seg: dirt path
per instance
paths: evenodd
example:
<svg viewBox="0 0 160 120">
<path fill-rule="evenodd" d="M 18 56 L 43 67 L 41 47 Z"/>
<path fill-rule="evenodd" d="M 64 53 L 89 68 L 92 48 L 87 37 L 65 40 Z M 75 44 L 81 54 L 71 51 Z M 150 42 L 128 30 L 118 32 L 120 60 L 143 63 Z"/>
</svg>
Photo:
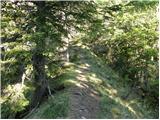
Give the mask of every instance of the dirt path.
<svg viewBox="0 0 160 120">
<path fill-rule="evenodd" d="M 70 97 L 70 106 L 69 117 L 67 118 L 74 119 L 89 119 L 97 118 L 97 114 L 99 110 L 99 96 L 97 92 L 94 89 L 89 83 L 86 77 L 85 78 L 85 73 L 89 70 L 83 69 L 79 69 L 78 72 L 77 80 L 79 81 L 79 84 L 69 89 Z"/>
</svg>

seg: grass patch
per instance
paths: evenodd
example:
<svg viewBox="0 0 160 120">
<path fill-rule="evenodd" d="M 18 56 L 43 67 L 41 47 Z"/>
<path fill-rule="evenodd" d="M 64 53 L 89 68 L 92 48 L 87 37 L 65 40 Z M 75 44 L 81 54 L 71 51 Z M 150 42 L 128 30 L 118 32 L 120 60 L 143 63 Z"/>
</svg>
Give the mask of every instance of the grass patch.
<svg viewBox="0 0 160 120">
<path fill-rule="evenodd" d="M 68 110 L 69 104 L 69 97 L 68 93 L 64 92 L 60 92 L 56 94 L 55 94 L 54 98 L 50 98 L 37 109 L 36 112 L 35 112 L 28 118 L 31 119 L 50 119 L 63 118 L 67 117 Z"/>
<path fill-rule="evenodd" d="M 104 118 L 113 119 L 123 119 L 121 118 L 125 119 L 134 118 L 136 119 L 137 117 L 131 114 L 127 108 L 128 107 L 124 107 L 120 104 L 107 96 L 102 96 L 104 97 L 101 97 L 100 105 L 101 109 L 101 112 L 99 114 L 99 118 L 104 119 Z"/>
<path fill-rule="evenodd" d="M 77 72 L 76 74 L 75 70 L 75 66 L 73 65 L 69 65 L 71 66 L 68 66 L 65 68 L 65 72 L 64 72 L 60 75 L 53 79 L 50 79 L 49 82 L 50 87 L 53 91 L 57 89 L 62 87 L 63 85 L 64 88 L 68 88 L 76 84 L 78 81 L 76 81 Z"/>
<path fill-rule="evenodd" d="M 105 81 L 102 85 L 98 86 L 98 90 L 100 94 L 101 97 L 100 102 L 100 111 L 98 116 L 102 119 L 106 118 L 111 119 L 138 119 L 142 118 L 151 119 L 155 119 L 156 114 L 155 116 L 154 114 L 150 108 L 147 108 L 146 104 L 143 104 L 140 98 L 134 94 L 132 93 L 130 94 L 130 98 L 126 99 L 122 99 L 122 96 L 124 96 L 130 91 L 128 87 L 124 87 L 124 89 L 122 84 L 120 84 L 117 80 L 117 84 L 113 84 L 117 86 L 118 87 L 114 87 L 110 84 Z"/>
</svg>

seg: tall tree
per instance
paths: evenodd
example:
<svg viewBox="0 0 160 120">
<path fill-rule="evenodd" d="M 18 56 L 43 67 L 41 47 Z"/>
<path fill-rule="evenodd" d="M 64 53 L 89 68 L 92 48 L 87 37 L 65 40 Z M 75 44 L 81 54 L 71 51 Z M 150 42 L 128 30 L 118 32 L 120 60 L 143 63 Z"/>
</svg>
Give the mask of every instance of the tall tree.
<svg viewBox="0 0 160 120">
<path fill-rule="evenodd" d="M 46 45 L 47 30 L 45 29 L 46 21 L 46 6 L 45 1 L 40 1 L 42 2 L 34 2 L 34 5 L 35 3 L 37 7 L 36 18 L 36 32 L 41 36 L 37 39 L 35 40 L 36 46 L 34 51 L 32 60 L 33 62 L 34 78 L 34 83 L 36 87 L 31 103 L 31 108 L 34 108 L 40 101 L 47 87 L 46 77 L 45 70 L 45 61 L 44 52 Z"/>
</svg>

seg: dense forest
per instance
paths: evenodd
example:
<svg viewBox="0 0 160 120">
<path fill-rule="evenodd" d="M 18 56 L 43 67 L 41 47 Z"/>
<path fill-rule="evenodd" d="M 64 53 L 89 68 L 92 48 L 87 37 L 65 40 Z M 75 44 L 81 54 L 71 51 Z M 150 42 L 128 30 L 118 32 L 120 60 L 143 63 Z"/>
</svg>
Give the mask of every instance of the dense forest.
<svg viewBox="0 0 160 120">
<path fill-rule="evenodd" d="M 19 118 L 24 119 L 28 118 L 33 119 L 49 119 L 64 118 L 85 119 L 89 118 L 110 119 L 120 118 L 123 119 L 128 118 L 133 119 L 142 118 L 150 118 L 154 119 L 159 118 L 159 84 L 158 61 L 158 1 L 150 0 L 147 1 L 143 0 L 108 0 L 74 1 L 14 1 L 16 0 L 6 1 L 1 0 L 1 5 L 1 81 L 1 118 L 10 119 Z"/>
</svg>

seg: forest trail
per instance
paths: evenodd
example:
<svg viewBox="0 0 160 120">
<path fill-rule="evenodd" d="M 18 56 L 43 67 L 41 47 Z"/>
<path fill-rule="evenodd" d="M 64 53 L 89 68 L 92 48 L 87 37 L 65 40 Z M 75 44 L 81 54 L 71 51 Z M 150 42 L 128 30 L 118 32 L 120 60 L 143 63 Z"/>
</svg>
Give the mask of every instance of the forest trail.
<svg viewBox="0 0 160 120">
<path fill-rule="evenodd" d="M 50 98 L 41 105 L 29 118 L 33 119 L 34 118 L 46 118 L 53 119 L 51 118 L 84 119 L 102 119 L 106 118 L 110 119 L 125 118 L 131 118 L 135 119 L 140 118 L 152 118 L 150 111 L 144 107 L 138 100 L 138 96 L 133 92 L 125 99 L 123 98 L 130 90 L 130 86 L 123 84 L 121 79 L 118 74 L 117 74 L 94 54 L 92 51 L 85 46 L 80 46 L 74 45 L 70 50 L 70 62 L 65 64 L 65 73 L 58 78 L 56 80 L 53 85 L 57 87 L 58 86 L 63 86 L 66 88 L 54 95 L 54 99 Z"/>
<path fill-rule="evenodd" d="M 69 90 L 70 95 L 71 93 L 70 102 L 70 106 L 69 117 L 67 118 L 74 119 L 72 118 L 76 119 L 95 118 L 97 118 L 97 114 L 99 110 L 99 98 L 100 100 L 98 93 L 88 82 L 87 78 L 85 77 L 85 73 L 89 71 L 85 69 L 81 69 L 80 71 L 79 69 L 79 76 L 78 74 L 77 79 L 79 82 L 80 83 L 73 87 L 72 86 Z"/>
<path fill-rule="evenodd" d="M 89 78 L 93 76 L 91 76 L 91 71 L 89 67 L 91 65 L 87 64 L 88 56 L 85 54 L 83 49 L 77 49 L 79 50 L 75 51 L 74 51 L 76 55 L 77 53 L 79 63 L 77 64 L 79 64 L 76 69 L 75 72 L 77 72 L 77 74 L 76 78 L 78 82 L 78 83 L 73 86 L 69 89 L 70 99 L 70 110 L 67 118 L 72 119 L 94 119 L 99 117 L 97 115 L 100 109 L 99 102 L 100 104 L 100 97 L 98 92 L 92 85 L 89 79 Z M 90 76 L 86 77 L 89 73 L 90 75 Z M 78 48 L 78 46 L 75 47 Z"/>
<path fill-rule="evenodd" d="M 8 119 L 62 119 L 70 118 L 75 119 L 155 119 L 159 118 L 159 74 L 158 70 L 159 66 L 158 62 L 159 58 L 158 53 L 158 21 L 157 17 L 158 9 L 158 1 L 154 0 L 125 0 L 118 0 L 72 1 L 63 1 L 59 0 L 55 1 L 26 1 L 4 0 L 2 3 L 2 36 L 1 34 L 2 44 L 0 45 L 1 51 L 1 74 L 2 72 L 1 88 L 2 94 L 0 98 L 1 108 L 1 119 Z"/>
<path fill-rule="evenodd" d="M 125 96 L 127 88 L 122 85 L 120 85 L 118 81 L 120 80 L 119 76 L 117 75 L 107 66 L 93 53 L 86 47 L 88 46 L 78 46 L 76 45 L 71 48 L 72 52 L 70 53 L 72 59 L 73 57 L 74 61 L 70 60 L 74 65 L 73 69 L 74 73 L 74 78 L 75 84 L 70 87 L 68 91 L 70 97 L 69 98 L 69 109 L 68 113 L 67 118 L 72 119 L 96 119 L 100 118 L 102 112 L 104 115 L 101 116 L 105 116 L 108 118 L 128 118 L 129 116 L 135 118 L 139 118 L 141 115 L 134 110 L 129 104 L 131 102 L 121 99 L 121 96 Z M 107 113 L 103 113 L 102 106 L 106 106 L 105 111 L 109 112 Z M 104 103 L 103 99 L 105 99 Z"/>
<path fill-rule="evenodd" d="M 103 85 L 103 83 L 104 81 L 113 82 L 108 79 L 111 74 L 113 75 L 111 76 L 116 78 L 114 79 L 118 79 L 118 77 L 115 77 L 110 70 L 105 68 L 96 55 L 89 50 L 86 46 L 78 46 L 76 45 L 71 47 L 72 52 L 69 54 L 73 55 L 71 56 L 74 60 L 73 62 L 71 61 L 74 65 L 74 73 L 75 79 L 74 77 L 75 83 L 75 84 L 70 87 L 68 91 L 70 97 L 69 98 L 69 109 L 67 118 L 72 119 L 94 119 L 99 118 L 99 115 L 101 111 L 101 107 L 100 106 L 102 98 L 100 90 Z M 112 93 L 117 90 L 113 89 L 115 88 L 110 88 L 109 86 L 108 90 L 111 91 L 111 94 L 109 94 L 115 98 L 116 97 L 115 94 L 113 96 Z M 118 85 L 114 83 L 115 87 L 116 86 Z M 110 84 L 107 85 L 110 86 Z M 106 88 L 108 87 L 106 86 L 105 86 Z M 112 114 L 114 113 L 109 113 Z"/>
</svg>

